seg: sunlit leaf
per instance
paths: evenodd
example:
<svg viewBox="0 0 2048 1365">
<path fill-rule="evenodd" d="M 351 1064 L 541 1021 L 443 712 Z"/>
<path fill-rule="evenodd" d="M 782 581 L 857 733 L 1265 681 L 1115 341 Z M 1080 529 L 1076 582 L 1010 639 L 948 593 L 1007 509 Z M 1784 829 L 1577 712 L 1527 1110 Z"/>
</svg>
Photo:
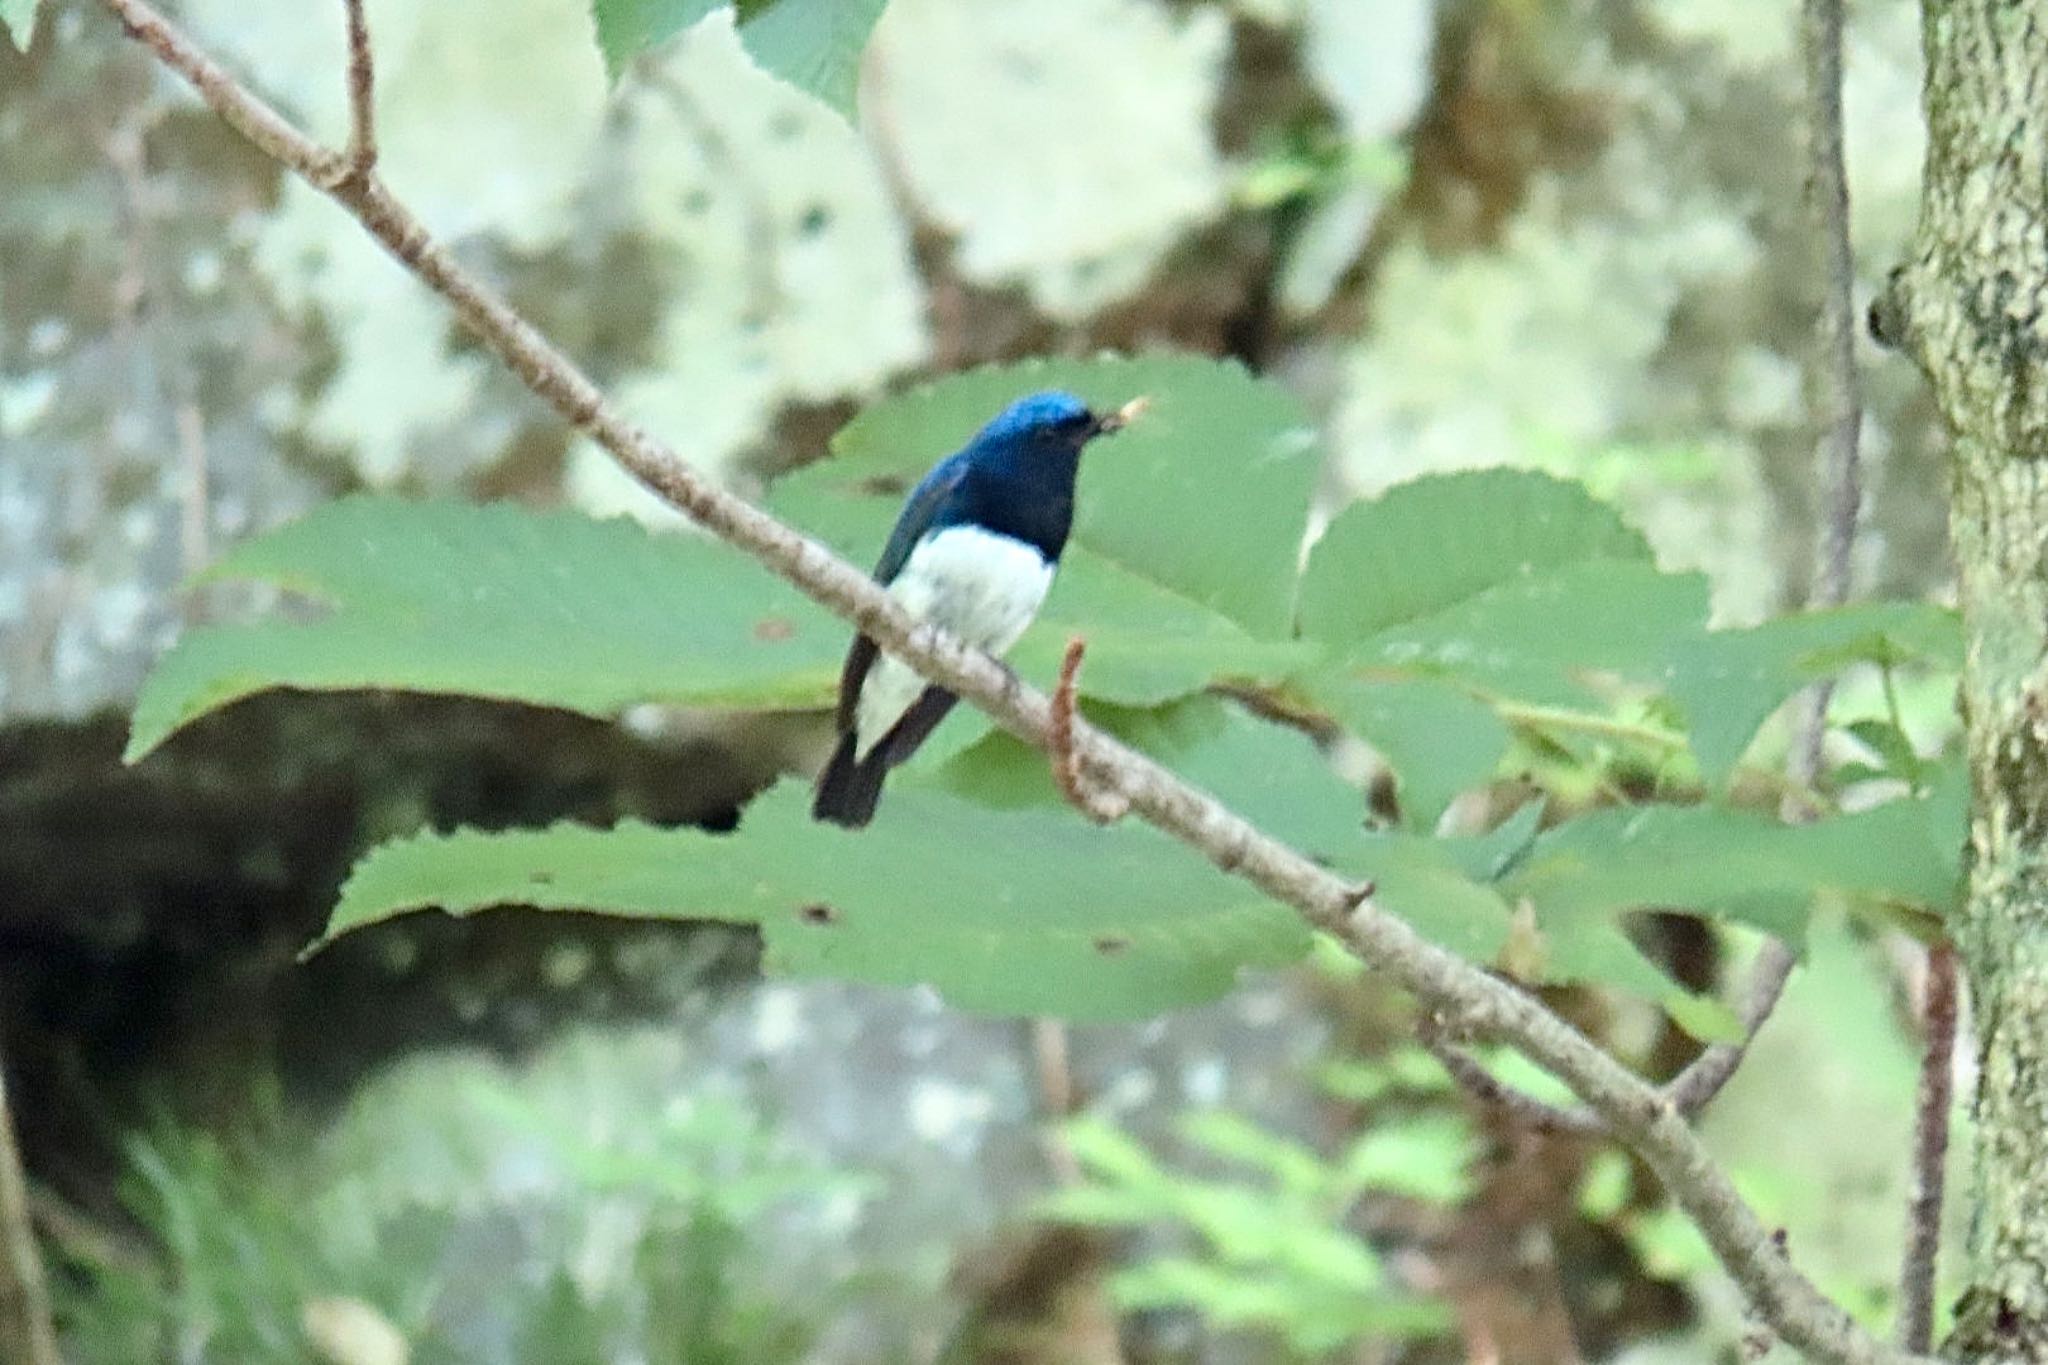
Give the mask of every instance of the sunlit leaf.
<svg viewBox="0 0 2048 1365">
<path fill-rule="evenodd" d="M 716 11 L 736 9 L 739 35 L 750 56 L 764 70 L 818 98 L 849 118 L 853 116 L 860 58 L 888 0 L 738 0 L 736 7 L 732 0 L 593 0 L 592 9 L 600 49 L 610 76 L 616 81 L 637 55 L 680 34 Z"/>
</svg>

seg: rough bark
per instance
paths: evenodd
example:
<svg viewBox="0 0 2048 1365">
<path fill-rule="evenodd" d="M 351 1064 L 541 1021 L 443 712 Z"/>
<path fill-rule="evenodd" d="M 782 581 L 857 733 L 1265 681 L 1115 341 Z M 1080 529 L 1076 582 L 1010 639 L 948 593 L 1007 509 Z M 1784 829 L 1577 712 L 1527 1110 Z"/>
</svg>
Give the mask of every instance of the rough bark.
<svg viewBox="0 0 2048 1365">
<path fill-rule="evenodd" d="M 2048 1362 L 2048 315 L 2048 5 L 2039 0 L 1923 0 L 1929 146 L 1922 212 L 1913 252 L 1872 317 L 1880 335 L 1904 345 L 1927 372 L 1954 438 L 1952 531 L 1968 644 L 1962 696 L 1975 790 L 1968 903 L 1957 928 L 1975 1008 L 1982 1067 L 1975 1103 L 1980 1126 L 1971 1280 L 1947 1354 L 1966 1361 Z"/>
</svg>

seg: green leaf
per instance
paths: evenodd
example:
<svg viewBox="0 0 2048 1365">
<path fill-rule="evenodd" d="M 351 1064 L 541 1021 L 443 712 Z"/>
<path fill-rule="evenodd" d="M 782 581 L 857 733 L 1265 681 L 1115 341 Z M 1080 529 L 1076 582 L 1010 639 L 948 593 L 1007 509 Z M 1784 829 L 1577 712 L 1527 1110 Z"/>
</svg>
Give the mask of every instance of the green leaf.
<svg viewBox="0 0 2048 1365">
<path fill-rule="evenodd" d="M 1212 696 L 1199 696 L 1151 710 L 1085 705 L 1085 718 L 1215 795 L 1257 826 L 1313 857 L 1354 862 L 1369 846 L 1362 831 L 1364 796 L 1338 778 L 1305 734 L 1257 720 L 1235 705 Z M 939 783 L 978 802 L 1001 808 L 1061 806 L 1064 800 L 1052 782 L 1046 754 L 996 731 L 946 762 L 934 776 Z"/>
<path fill-rule="evenodd" d="M 1127 430 L 1090 448 L 1081 469 L 1074 537 L 1077 544 L 1158 588 L 1227 618 L 1257 638 L 1290 639 L 1299 552 L 1305 532 L 1310 492 L 1320 466 L 1311 423 L 1290 396 L 1232 363 L 1187 356 L 1156 356 L 1034 361 L 962 373 L 869 407 L 834 438 L 835 457 L 782 480 L 771 502 L 790 494 L 887 486 L 892 501 L 939 459 L 956 449 L 1008 402 L 1036 389 L 1067 388 L 1097 407 L 1115 407 L 1141 395 L 1152 399 L 1151 408 Z"/>
<path fill-rule="evenodd" d="M 725 836 L 628 824 L 611 831 L 571 826 L 505 833 L 424 834 L 384 844 L 356 865 L 330 921 L 326 939 L 405 911 L 435 906 L 457 914 L 506 903 L 675 920 L 708 919 L 760 925 L 772 971 L 898 985 L 929 983 L 960 1007 L 1004 1014 L 1049 1014 L 1081 1019 L 1133 1019 L 1224 995 L 1244 967 L 1284 967 L 1307 952 L 1309 932 L 1294 913 L 1195 858 L 1154 830 L 1132 823 L 1100 829 L 1063 810 L 1021 810 L 993 820 L 986 809 L 916 783 L 891 792 L 873 826 L 856 834 L 810 820 L 806 790 L 786 783 L 749 806 L 737 835 Z"/>
<path fill-rule="evenodd" d="M 598 41 L 610 78 L 616 82 L 635 56 L 684 32 L 715 11 L 737 8 L 738 33 L 749 55 L 763 70 L 825 102 L 851 121 L 854 110 L 860 58 L 888 0 L 740 0 L 736 7 L 730 0 L 592 0 Z"/>
<path fill-rule="evenodd" d="M 1304 634 L 1339 643 L 1363 642 L 1392 627 L 1434 616 L 1483 593 L 1591 559 L 1650 563 L 1648 544 L 1612 508 L 1592 498 L 1581 485 L 1534 472 L 1496 469 L 1423 478 L 1395 487 L 1376 500 L 1354 504 L 1339 514 L 1312 550 L 1302 584 L 1300 622 Z"/>
<path fill-rule="evenodd" d="M 850 121 L 854 118 L 860 59 L 888 0 L 756 0 L 742 5 L 740 35 L 750 55 L 764 70 L 820 99 Z"/>
<path fill-rule="evenodd" d="M 391 688 L 517 700 L 605 716 L 640 700 L 740 707 L 823 705 L 831 695 L 848 634 L 841 624 L 734 549 L 691 535 L 657 535 L 625 521 L 599 522 L 573 513 L 362 497 L 327 503 L 300 521 L 237 547 L 204 578 L 255 580 L 311 599 L 322 609 L 313 619 L 203 628 L 188 632 L 149 676 L 138 699 L 126 758 L 135 761 L 196 716 L 266 688 L 346 689 Z"/>
<path fill-rule="evenodd" d="M 1647 562 L 1591 559 L 1506 582 L 1429 616 L 1380 631 L 1356 647 L 1353 658 L 1358 666 L 1406 669 L 1449 676 L 1504 699 L 1571 707 L 1599 694 L 1605 677 L 1646 681 L 1659 675 L 1675 642 L 1703 628 L 1709 604 L 1707 582 L 1698 574 L 1662 574 Z"/>
<path fill-rule="evenodd" d="M 1453 796 L 1491 777 L 1509 745 L 1507 705 L 1582 707 L 1589 699 L 1605 701 L 1615 685 L 1642 690 L 1659 686 L 1672 645 L 1705 629 L 1708 587 L 1700 575 L 1659 573 L 1641 536 L 1577 484 L 1528 471 L 1488 470 L 1420 479 L 1343 511 L 1311 552 L 1302 585 L 1301 630 L 1341 656 L 1341 664 L 1297 676 L 1295 689 L 1383 753 L 1397 775 L 1404 818 L 1427 828 Z"/>
<path fill-rule="evenodd" d="M 1922 603 L 1892 602 L 1865 604 L 1788 616 L 1748 629 L 1713 632 L 1677 643 L 1668 666 L 1668 692 L 1687 712 L 1695 754 L 1709 782 L 1724 781 L 1765 720 L 1798 689 L 1859 662 L 1889 666 L 1918 662 L 1951 668 L 1960 667 L 1962 647 L 1959 617 L 1952 610 Z"/>
<path fill-rule="evenodd" d="M 1500 884 L 1503 896 L 1532 904 L 1545 951 L 1546 978 L 1589 979 L 1644 992 L 1682 1010 L 1685 999 L 1638 954 L 1622 927 L 1622 916 L 1639 909 L 1673 910 L 1736 919 L 1798 944 L 1816 897 L 1830 894 L 1879 908 L 1945 915 L 1961 895 L 1966 785 L 1951 773 L 1928 794 L 1895 801 L 1864 812 L 1797 826 L 1726 806 L 1658 806 L 1600 810 L 1539 835 L 1533 850 Z"/>
<path fill-rule="evenodd" d="M 0 28 L 8 32 L 18 50 L 26 52 L 33 39 L 40 0 L 0 0 Z"/>
<path fill-rule="evenodd" d="M 1490 778 L 1508 748 L 1509 732 L 1490 706 L 1453 684 L 1435 678 L 1393 675 L 1368 677 L 1335 669 L 1322 669 L 1295 679 L 1295 687 L 1340 725 L 1370 743 L 1396 775 L 1400 815 L 1412 828 L 1431 829 L 1453 798 Z"/>
<path fill-rule="evenodd" d="M 1848 725 L 1847 731 L 1881 760 L 1883 772 L 1917 786 L 1926 766 L 1910 738 L 1899 726 L 1888 720 L 1867 718 Z"/>
<path fill-rule="evenodd" d="M 592 9 L 598 43 L 610 79 L 617 82 L 630 62 L 641 53 L 680 34 L 714 12 L 731 7 L 731 0 L 593 0 Z"/>
</svg>

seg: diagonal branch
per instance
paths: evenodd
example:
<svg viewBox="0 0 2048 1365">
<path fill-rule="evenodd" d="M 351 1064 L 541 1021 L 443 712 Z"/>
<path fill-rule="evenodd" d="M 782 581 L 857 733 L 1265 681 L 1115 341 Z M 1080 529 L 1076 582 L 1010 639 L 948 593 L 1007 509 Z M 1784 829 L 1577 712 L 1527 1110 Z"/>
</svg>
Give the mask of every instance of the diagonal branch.
<svg viewBox="0 0 2048 1365">
<path fill-rule="evenodd" d="M 1799 1273 L 1678 1113 L 1658 1092 L 1525 992 L 1426 940 L 1317 863 L 1271 837 L 1157 763 L 1079 722 L 1071 743 L 1083 776 L 1128 797 L 1132 812 L 1335 936 L 1469 1036 L 1502 1038 L 1560 1077 L 1655 1170 L 1759 1312 L 1788 1341 L 1831 1365 L 1900 1365 L 1919 1360 L 1873 1337 Z M 1050 702 L 987 655 L 910 616 L 864 573 L 765 513 L 710 483 L 667 446 L 620 415 L 582 371 L 457 262 L 374 174 L 359 178 L 331 174 L 346 159 L 315 144 L 217 64 L 144 0 L 102 0 L 135 38 L 186 80 L 212 109 L 263 151 L 325 191 L 416 276 L 450 303 L 463 321 L 541 398 L 664 500 L 869 636 L 928 679 L 972 701 L 1006 730 L 1043 749 L 1049 744 Z"/>
</svg>

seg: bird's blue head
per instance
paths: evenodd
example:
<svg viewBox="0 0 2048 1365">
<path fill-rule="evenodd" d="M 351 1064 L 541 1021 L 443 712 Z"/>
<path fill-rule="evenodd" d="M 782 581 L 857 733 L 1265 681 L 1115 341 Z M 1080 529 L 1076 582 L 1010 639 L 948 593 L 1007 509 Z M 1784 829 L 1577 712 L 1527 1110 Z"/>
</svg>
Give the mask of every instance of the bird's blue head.
<svg viewBox="0 0 2048 1365">
<path fill-rule="evenodd" d="M 1045 390 L 1011 402 L 976 434 L 969 448 L 986 452 L 1040 453 L 1073 456 L 1093 438 L 1118 431 L 1130 421 L 1145 404 L 1140 399 L 1111 414 L 1098 414 L 1072 393 L 1061 390 Z"/>
<path fill-rule="evenodd" d="M 1049 389 L 1014 401 L 983 427 L 947 465 L 963 466 L 967 477 L 960 497 L 939 515 L 952 521 L 973 523 L 1036 546 L 1049 561 L 1057 561 L 1068 533 L 1080 453 L 1093 438 L 1120 430 L 1146 405 L 1139 399 L 1110 414 L 1098 414 L 1071 393 Z"/>
<path fill-rule="evenodd" d="M 994 445 L 1010 443 L 1045 443 L 1063 445 L 1076 449 L 1097 433 L 1100 425 L 1098 418 L 1079 398 L 1065 391 L 1048 390 L 1023 397 L 1011 403 L 981 429 L 975 439 L 975 445 Z"/>
</svg>

